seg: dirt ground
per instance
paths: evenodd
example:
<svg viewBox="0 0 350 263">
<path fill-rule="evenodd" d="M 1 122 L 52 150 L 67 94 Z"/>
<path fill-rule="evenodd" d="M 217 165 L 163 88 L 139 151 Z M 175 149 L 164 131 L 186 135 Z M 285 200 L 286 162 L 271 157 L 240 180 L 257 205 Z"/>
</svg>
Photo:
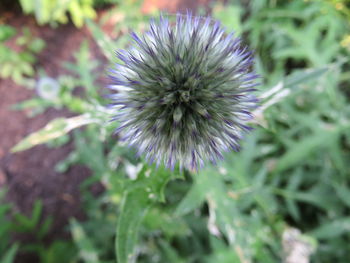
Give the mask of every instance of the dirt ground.
<svg viewBox="0 0 350 263">
<path fill-rule="evenodd" d="M 8 191 L 7 198 L 14 204 L 17 209 L 25 214 L 29 215 L 35 200 L 41 200 L 44 207 L 44 216 L 51 215 L 54 220 L 50 236 L 55 237 L 65 236 L 63 229 L 69 217 L 83 218 L 83 214 L 80 208 L 79 193 L 79 185 L 89 174 L 89 170 L 81 166 L 74 166 L 67 173 L 61 174 L 55 172 L 53 168 L 57 162 L 65 158 L 72 148 L 71 144 L 55 149 L 39 146 L 23 152 L 12 154 L 8 151 L 25 136 L 41 128 L 52 119 L 62 116 L 69 116 L 70 112 L 50 109 L 43 114 L 33 118 L 28 118 L 25 112 L 11 110 L 11 106 L 34 96 L 35 91 L 17 85 L 9 79 L 0 79 L 0 121 L 1 125 L 0 132 L 0 186 L 5 185 Z M 54 30 L 47 26 L 39 28 L 32 17 L 7 14 L 9 24 L 17 28 L 25 25 L 30 28 L 31 32 L 45 40 L 47 46 L 38 57 L 37 67 L 44 68 L 49 76 L 55 77 L 66 72 L 60 67 L 63 61 L 73 61 L 73 54 L 84 39 L 88 39 L 93 51 L 93 55 L 96 59 L 103 60 L 102 56 L 86 30 L 77 30 L 71 25 L 64 25 Z"/>
<path fill-rule="evenodd" d="M 41 200 L 44 206 L 44 216 L 51 215 L 54 220 L 49 239 L 68 236 L 64 229 L 68 219 L 72 217 L 83 219 L 84 215 L 80 205 L 79 190 L 79 185 L 89 174 L 89 170 L 81 166 L 75 166 L 65 173 L 56 173 L 53 168 L 56 163 L 64 158 L 71 150 L 73 146 L 69 144 L 63 147 L 55 149 L 39 146 L 20 153 L 12 154 L 8 151 L 25 136 L 43 127 L 48 121 L 61 116 L 69 116 L 70 112 L 51 109 L 34 118 L 28 118 L 23 111 L 10 110 L 10 106 L 34 96 L 34 91 L 17 85 L 9 79 L 0 79 L 0 187 L 4 186 L 8 189 L 7 196 L 8 200 L 12 202 L 19 211 L 29 215 L 35 200 Z M 53 29 L 48 26 L 38 26 L 35 22 L 34 18 L 22 15 L 18 11 L 0 12 L 1 19 L 18 29 L 25 25 L 35 34 L 45 40 L 47 46 L 39 56 L 37 66 L 45 69 L 49 76 L 55 77 L 66 72 L 60 65 L 65 61 L 73 61 L 73 55 L 83 40 L 87 39 L 92 49 L 92 56 L 96 59 L 103 62 L 105 59 L 92 39 L 87 29 L 77 29 L 71 24 L 63 25 Z M 209 0 L 176 0 L 172 1 L 162 0 L 145 0 L 142 8 L 143 12 L 150 12 L 156 7 L 170 12 L 183 11 L 187 9 L 194 9 L 200 5 L 208 8 Z M 107 83 L 103 76 L 96 87 L 101 88 Z M 29 259 L 21 262 L 31 262 Z"/>
</svg>

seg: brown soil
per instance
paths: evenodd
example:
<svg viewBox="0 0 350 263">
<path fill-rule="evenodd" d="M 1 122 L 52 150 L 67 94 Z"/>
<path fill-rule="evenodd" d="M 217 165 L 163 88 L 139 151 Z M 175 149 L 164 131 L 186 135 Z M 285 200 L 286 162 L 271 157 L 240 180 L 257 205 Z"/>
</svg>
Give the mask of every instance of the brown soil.
<svg viewBox="0 0 350 263">
<path fill-rule="evenodd" d="M 17 85 L 10 80 L 0 79 L 0 187 L 4 186 L 8 189 L 7 197 L 9 201 L 13 202 L 17 209 L 27 215 L 31 213 L 34 200 L 41 200 L 44 206 L 44 218 L 48 215 L 52 216 L 54 220 L 49 240 L 61 237 L 67 237 L 64 227 L 70 217 L 83 218 L 83 212 L 80 205 L 79 186 L 82 181 L 89 176 L 89 170 L 81 166 L 75 166 L 62 174 L 55 172 L 53 168 L 57 162 L 65 158 L 72 149 L 72 143 L 56 149 L 39 146 L 20 153 L 12 154 L 8 151 L 25 136 L 41 128 L 52 119 L 62 116 L 69 116 L 69 112 L 51 109 L 34 118 L 28 118 L 25 112 L 11 110 L 10 106 L 30 98 L 35 95 L 33 91 Z M 93 41 L 87 29 L 77 29 L 70 24 L 53 29 L 47 26 L 37 26 L 33 18 L 12 11 L 1 15 L 1 20 L 19 29 L 24 25 L 30 28 L 31 32 L 44 39 L 46 43 L 46 47 L 38 57 L 37 68 L 44 68 L 48 75 L 53 77 L 67 73 L 60 65 L 65 61 L 74 61 L 73 55 L 83 40 L 88 39 L 92 53 L 92 57 L 105 63 L 105 59 Z M 194 9 L 200 4 L 207 6 L 210 0 L 202 0 L 198 1 L 184 0 L 169 1 L 165 0 L 145 0 L 142 8 L 144 12 L 149 12 L 156 7 L 172 12 L 179 10 Z M 101 87 L 106 84 L 103 76 L 96 86 Z M 33 259 L 26 258 L 20 262 L 37 262 Z"/>
<path fill-rule="evenodd" d="M 62 174 L 55 172 L 53 168 L 57 162 L 65 158 L 72 149 L 71 144 L 55 149 L 39 146 L 23 152 L 12 154 L 8 151 L 25 136 L 43 127 L 46 123 L 55 118 L 70 115 L 67 111 L 50 109 L 43 114 L 33 118 L 28 118 L 25 112 L 10 110 L 12 105 L 35 96 L 35 92 L 17 85 L 9 79 L 0 79 L 0 121 L 1 125 L 0 132 L 0 186 L 5 185 L 8 191 L 7 196 L 9 201 L 13 202 L 18 210 L 27 215 L 31 213 L 34 200 L 41 200 L 44 206 L 44 216 L 51 215 L 54 220 L 50 236 L 55 237 L 65 236 L 63 228 L 70 217 L 82 218 L 83 214 L 80 207 L 79 194 L 79 184 L 90 174 L 86 168 L 79 166 L 72 167 L 67 173 Z M 66 73 L 61 67 L 61 63 L 65 61 L 73 61 L 73 54 L 84 39 L 88 39 L 92 48 L 94 57 L 100 60 L 102 56 L 92 41 L 86 30 L 77 30 L 72 25 L 62 26 L 56 29 L 48 27 L 38 27 L 32 17 L 9 15 L 7 23 L 17 28 L 26 25 L 36 35 L 44 39 L 47 46 L 38 57 L 37 67 L 44 68 L 48 75 L 54 77 Z"/>
</svg>

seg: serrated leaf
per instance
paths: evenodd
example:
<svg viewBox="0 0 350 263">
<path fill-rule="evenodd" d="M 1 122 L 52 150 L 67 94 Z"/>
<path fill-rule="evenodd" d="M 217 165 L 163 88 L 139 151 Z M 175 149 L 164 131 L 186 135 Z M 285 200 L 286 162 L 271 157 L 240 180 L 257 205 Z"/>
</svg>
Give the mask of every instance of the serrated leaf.
<svg viewBox="0 0 350 263">
<path fill-rule="evenodd" d="M 140 187 L 141 188 L 136 188 L 129 192 L 125 193 L 121 206 L 121 210 L 117 225 L 116 240 L 116 247 L 115 247 L 118 263 L 128 263 L 135 262 L 137 254 L 136 255 L 135 246 L 136 246 L 138 233 L 141 222 L 151 205 L 148 197 L 149 193 L 144 189 Z"/>
<path fill-rule="evenodd" d="M 145 165 L 138 174 L 136 180 L 130 182 L 124 194 L 121 206 L 120 215 L 118 220 L 116 236 L 116 247 L 115 247 L 118 263 L 126 263 L 135 262 L 137 255 L 135 249 L 137 241 L 137 237 L 141 222 L 152 204 L 165 201 L 164 193 L 164 189 L 168 181 L 172 178 L 173 174 L 164 167 L 158 167 Z"/>
<path fill-rule="evenodd" d="M 141 180 L 145 182 L 150 189 L 150 193 L 154 195 L 153 198 L 156 201 L 161 202 L 165 202 L 165 198 L 164 193 L 165 188 L 170 179 L 180 178 L 181 176 L 178 170 L 171 171 L 165 167 L 164 166 L 156 167 L 154 165 L 150 167 L 147 165 L 145 165 L 145 169 L 141 172 L 140 172 L 138 176 L 138 180 Z"/>
</svg>

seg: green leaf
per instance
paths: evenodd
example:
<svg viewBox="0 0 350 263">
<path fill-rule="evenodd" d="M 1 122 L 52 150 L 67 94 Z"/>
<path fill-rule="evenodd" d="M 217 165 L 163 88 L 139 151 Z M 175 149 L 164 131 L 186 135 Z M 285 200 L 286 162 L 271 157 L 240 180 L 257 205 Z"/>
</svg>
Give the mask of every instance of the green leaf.
<svg viewBox="0 0 350 263">
<path fill-rule="evenodd" d="M 84 114 L 75 117 L 67 118 L 58 118 L 50 122 L 42 129 L 38 131 L 33 133 L 26 137 L 12 148 L 11 151 L 12 153 L 21 151 L 26 150 L 34 146 L 45 143 L 52 140 L 64 135 L 68 133 L 72 130 L 87 124 L 99 122 L 96 118 L 94 118 L 89 114 Z"/>
<path fill-rule="evenodd" d="M 299 169 L 293 174 L 292 174 L 287 186 L 287 190 L 291 192 L 297 192 L 299 186 L 302 180 L 302 174 L 300 169 Z M 295 220 L 299 221 L 301 217 L 300 214 L 299 208 L 296 203 L 295 200 L 296 199 L 288 198 L 286 200 L 286 204 L 289 211 L 291 215 Z"/>
<path fill-rule="evenodd" d="M 19 213 L 18 213 L 14 215 L 15 221 L 15 225 L 16 231 L 23 232 L 27 232 L 34 231 L 39 224 L 41 219 L 43 206 L 41 201 L 40 200 L 36 200 L 32 209 L 32 213 L 30 217 L 28 217 Z M 37 233 L 40 237 L 42 235 L 40 234 L 45 228 L 49 228 L 50 226 L 50 222 L 45 222 L 47 221 L 51 221 L 47 219 L 46 221 L 45 219 L 44 226 L 43 224 L 44 229 L 37 232 Z M 47 233 L 42 233 L 45 234 Z"/>
<path fill-rule="evenodd" d="M 30 44 L 29 42 L 28 49 L 31 51 L 35 53 L 39 53 L 45 46 L 45 41 L 39 38 L 35 38 Z"/>
<path fill-rule="evenodd" d="M 1 42 L 5 41 L 14 36 L 16 32 L 15 28 L 12 27 L 8 25 L 0 25 L 0 42 Z"/>
<path fill-rule="evenodd" d="M 85 232 L 82 226 L 74 219 L 73 218 L 70 222 L 72 235 L 74 241 L 77 245 L 79 249 L 80 253 L 80 257 L 87 263 L 98 263 L 99 261 L 97 250 L 92 242 Z"/>
<path fill-rule="evenodd" d="M 137 237 L 139 229 L 141 222 L 151 205 L 151 203 L 148 198 L 149 194 L 146 190 L 140 187 L 141 188 L 136 188 L 131 191 L 126 193 L 123 199 L 121 206 L 121 210 L 117 225 L 116 240 L 116 252 L 118 263 L 127 263 L 136 262 L 136 256 L 135 248 L 137 241 Z"/>
<path fill-rule="evenodd" d="M 44 222 L 40 225 L 40 229 L 37 231 L 36 236 L 40 239 L 44 238 L 48 233 L 51 227 L 53 222 L 53 218 L 49 216 L 50 217 L 46 218 Z"/>
<path fill-rule="evenodd" d="M 92 21 L 88 19 L 87 18 L 86 23 L 94 38 L 99 47 L 106 57 L 106 58 L 110 59 L 116 57 L 115 54 L 116 45 L 115 41 L 113 42 L 101 29 L 97 24 Z"/>
<path fill-rule="evenodd" d="M 337 219 L 332 221 L 331 222 L 322 224 L 320 227 L 311 232 L 311 235 L 316 238 L 321 239 L 328 239 L 337 237 L 344 234 L 349 233 L 350 229 L 350 218 L 346 216 L 346 218 Z"/>
<path fill-rule="evenodd" d="M 17 251 L 19 247 L 20 246 L 16 243 L 12 245 L 10 249 L 6 252 L 0 260 L 1 263 L 10 263 L 14 262 L 14 261 Z"/>
<path fill-rule="evenodd" d="M 205 195 L 206 191 L 203 191 L 203 189 L 200 184 L 194 184 L 190 190 L 186 195 L 181 201 L 180 203 L 177 207 L 175 211 L 175 215 L 178 216 L 182 216 L 200 207 L 204 202 L 206 197 Z"/>
<path fill-rule="evenodd" d="M 84 15 L 83 15 L 81 7 L 77 1 L 71 1 L 69 5 L 68 9 L 71 15 L 72 19 L 73 22 L 75 26 L 79 28 L 83 26 L 84 20 Z"/>
<path fill-rule="evenodd" d="M 333 186 L 334 187 L 338 197 L 344 204 L 350 208 L 350 190 L 346 185 L 334 183 Z"/>
<path fill-rule="evenodd" d="M 149 187 L 149 192 L 153 201 L 158 202 L 165 202 L 165 198 L 164 193 L 165 188 L 170 179 L 181 178 L 181 174 L 177 168 L 173 171 L 171 171 L 162 165 L 163 166 L 157 167 L 153 166 L 145 165 L 143 171 L 142 169 L 138 176 L 138 181 L 139 181 L 146 186 Z"/>
<path fill-rule="evenodd" d="M 96 78 L 93 73 L 98 66 L 98 62 L 92 59 L 90 55 L 90 51 L 89 46 L 87 41 L 83 41 L 78 51 L 74 55 L 76 62 L 75 64 L 69 63 L 64 63 L 64 67 L 71 71 L 75 72 L 79 77 L 80 85 L 86 89 L 88 97 L 91 98 L 95 98 L 99 99 L 100 97 L 94 84 L 95 78 Z"/>
<path fill-rule="evenodd" d="M 176 171 L 174 174 L 164 167 L 162 166 L 158 167 L 145 165 L 138 174 L 136 180 L 130 182 L 125 191 L 120 210 L 120 214 L 117 225 L 116 240 L 116 245 L 115 247 L 118 263 L 128 263 L 136 261 L 136 255 L 135 248 L 137 241 L 137 237 L 141 222 L 152 204 L 165 201 L 164 193 L 164 189 L 168 181 L 178 173 Z"/>
<path fill-rule="evenodd" d="M 160 239 L 159 244 L 165 255 L 167 259 L 167 262 L 172 263 L 185 263 L 186 261 L 180 257 L 180 256 L 176 250 L 175 248 L 174 248 L 168 243 L 163 240 L 161 240 Z"/>
<path fill-rule="evenodd" d="M 335 195 L 330 195 L 330 194 L 327 187 L 326 187 L 322 184 L 318 184 L 309 190 L 299 191 L 298 192 L 281 189 L 274 189 L 273 191 L 277 194 L 283 196 L 284 198 L 293 199 L 297 201 L 308 203 L 316 206 L 326 211 L 330 210 L 332 208 L 336 207 L 337 202 L 338 204 L 338 200 Z"/>
<path fill-rule="evenodd" d="M 322 130 L 316 134 L 307 137 L 300 141 L 295 143 L 287 152 L 287 153 L 282 156 L 277 163 L 276 172 L 280 172 L 294 166 L 300 162 L 307 159 L 308 156 L 321 147 L 324 147 L 333 142 L 338 135 L 338 130 L 336 129 L 334 130 Z"/>
<path fill-rule="evenodd" d="M 28 0 L 20 0 L 20 3 L 22 8 L 24 12 L 25 13 L 27 14 L 33 11 L 35 6 L 34 1 Z"/>
<path fill-rule="evenodd" d="M 40 252 L 40 259 L 42 259 L 38 262 L 55 263 L 61 263 L 65 262 L 70 263 L 76 262 L 77 249 L 73 242 L 69 242 L 66 240 L 55 240 L 54 242 L 47 247 L 46 245 L 42 252 L 41 254 Z"/>
<path fill-rule="evenodd" d="M 214 17 L 220 21 L 226 26 L 228 31 L 233 31 L 237 34 L 240 35 L 240 34 L 242 30 L 241 20 L 242 8 L 238 5 L 234 5 L 224 6 L 224 5 L 220 3 L 215 7 Z"/>
<path fill-rule="evenodd" d="M 289 86 L 294 86 L 307 82 L 311 80 L 316 79 L 328 71 L 328 67 L 322 67 L 324 68 L 314 69 L 310 69 L 302 71 L 297 72 L 288 76 L 285 81 L 284 84 L 286 87 Z"/>
<path fill-rule="evenodd" d="M 13 65 L 10 63 L 3 63 L 5 64 L 1 65 L 0 72 L 0 76 L 3 78 L 8 78 L 10 76 L 13 69 Z"/>
</svg>

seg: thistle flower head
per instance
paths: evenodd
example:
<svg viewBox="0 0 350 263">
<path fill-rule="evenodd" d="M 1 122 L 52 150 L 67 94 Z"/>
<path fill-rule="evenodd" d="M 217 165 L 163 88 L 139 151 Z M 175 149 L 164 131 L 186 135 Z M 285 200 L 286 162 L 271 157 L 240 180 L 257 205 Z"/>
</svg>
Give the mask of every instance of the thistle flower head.
<svg viewBox="0 0 350 263">
<path fill-rule="evenodd" d="M 127 50 L 118 51 L 118 58 L 123 62 L 115 66 L 111 73 L 112 83 L 110 87 L 114 92 L 111 96 L 112 102 L 111 106 L 117 110 L 113 120 L 119 120 L 120 126 L 116 131 L 124 141 L 137 148 L 139 154 L 143 154 L 151 162 L 163 163 L 168 167 L 172 169 L 177 162 L 183 167 L 194 170 L 203 165 L 206 160 L 213 162 L 223 158 L 222 152 L 232 149 L 237 151 L 240 147 L 239 142 L 244 132 L 251 129 L 245 124 L 252 116 L 250 111 L 257 105 L 257 100 L 251 93 L 254 89 L 257 76 L 252 70 L 252 55 L 233 34 L 226 34 L 219 22 L 213 23 L 212 19 L 195 17 L 189 14 L 185 15 L 178 14 L 174 23 L 160 16 L 159 22 L 151 21 L 149 30 L 141 36 L 133 33 L 134 45 Z"/>
</svg>

